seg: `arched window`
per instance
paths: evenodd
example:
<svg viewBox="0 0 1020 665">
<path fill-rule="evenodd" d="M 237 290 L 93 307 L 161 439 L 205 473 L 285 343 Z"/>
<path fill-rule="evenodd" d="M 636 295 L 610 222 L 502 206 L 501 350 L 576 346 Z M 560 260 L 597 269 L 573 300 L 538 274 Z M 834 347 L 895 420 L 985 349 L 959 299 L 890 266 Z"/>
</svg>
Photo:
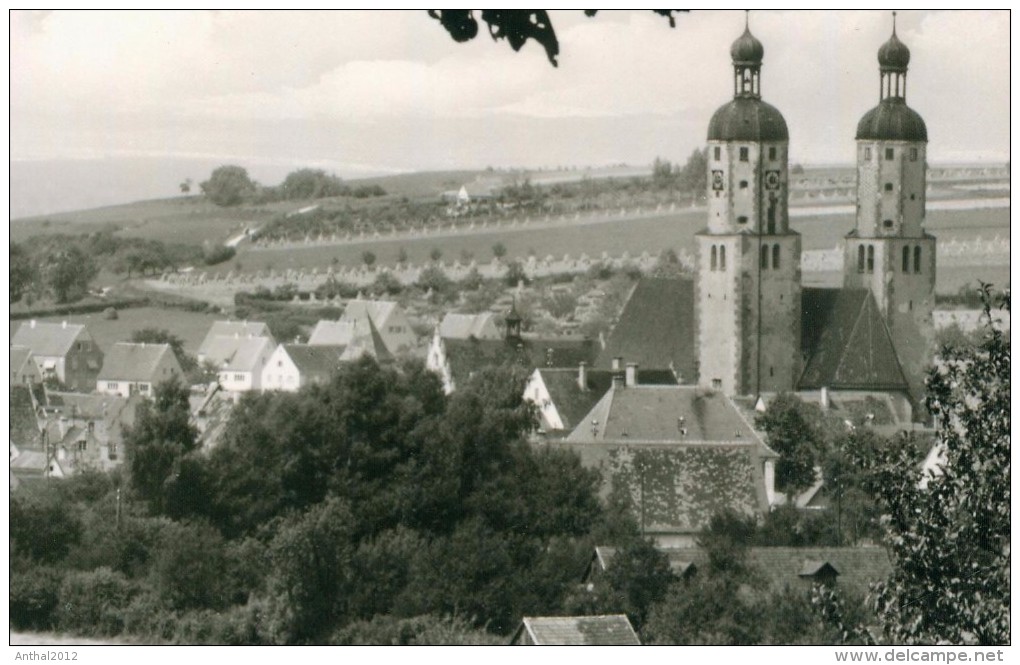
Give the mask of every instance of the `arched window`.
<svg viewBox="0 0 1020 665">
<path fill-rule="evenodd" d="M 761 248 L 761 258 L 760 256 L 761 268 L 766 271 L 769 267 L 769 250 L 768 245 L 763 245 Z"/>
<path fill-rule="evenodd" d="M 858 246 L 858 260 L 857 269 L 859 273 L 863 273 L 865 269 L 865 249 L 863 245 Z"/>
<path fill-rule="evenodd" d="M 874 273 L 874 245 L 868 245 L 867 250 L 867 273 Z"/>
<path fill-rule="evenodd" d="M 719 260 L 720 270 L 726 270 L 726 257 L 725 246 L 720 246 L 719 251 Z"/>
<path fill-rule="evenodd" d="M 717 270 L 717 248 L 714 244 L 711 248 L 710 269 L 713 271 Z"/>
<path fill-rule="evenodd" d="M 914 273 L 921 273 L 921 251 L 922 251 L 920 246 L 914 246 Z"/>
<path fill-rule="evenodd" d="M 776 244 L 777 245 L 773 245 L 772 252 L 772 265 L 773 269 L 778 269 L 780 266 L 780 245 Z"/>
</svg>

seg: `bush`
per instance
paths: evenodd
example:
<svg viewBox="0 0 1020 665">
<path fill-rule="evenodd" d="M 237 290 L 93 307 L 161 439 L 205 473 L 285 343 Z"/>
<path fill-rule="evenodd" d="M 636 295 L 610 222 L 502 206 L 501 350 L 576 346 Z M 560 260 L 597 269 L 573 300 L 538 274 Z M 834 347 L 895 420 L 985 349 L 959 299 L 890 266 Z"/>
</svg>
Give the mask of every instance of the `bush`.
<svg viewBox="0 0 1020 665">
<path fill-rule="evenodd" d="M 23 572 L 10 574 L 9 603 L 10 621 L 13 627 L 23 630 L 50 630 L 54 624 L 54 611 L 57 607 L 59 591 L 61 586 L 63 573 L 59 569 L 44 567 L 33 567 Z"/>
<path fill-rule="evenodd" d="M 121 573 L 103 567 L 92 571 L 71 573 L 63 580 L 58 594 L 57 627 L 61 630 L 81 635 L 118 635 L 124 630 L 124 611 L 127 607 L 135 590 L 130 581 Z"/>
<path fill-rule="evenodd" d="M 218 609 L 225 606 L 227 569 L 223 539 L 214 528 L 201 524 L 183 524 L 175 523 L 164 530 L 152 566 L 153 584 L 162 601 L 169 607 L 175 609 L 207 608 Z"/>
<path fill-rule="evenodd" d="M 442 618 L 425 615 L 402 619 L 388 616 L 378 616 L 370 621 L 361 621 L 350 624 L 336 631 L 330 640 L 331 644 L 342 645 L 402 646 L 413 645 L 496 645 L 505 643 L 504 639 L 473 627 L 461 618 Z"/>
<path fill-rule="evenodd" d="M 224 245 L 216 245 L 218 246 L 207 247 L 204 253 L 204 261 L 206 265 L 212 266 L 229 260 L 236 255 L 236 249 L 232 247 Z"/>
</svg>

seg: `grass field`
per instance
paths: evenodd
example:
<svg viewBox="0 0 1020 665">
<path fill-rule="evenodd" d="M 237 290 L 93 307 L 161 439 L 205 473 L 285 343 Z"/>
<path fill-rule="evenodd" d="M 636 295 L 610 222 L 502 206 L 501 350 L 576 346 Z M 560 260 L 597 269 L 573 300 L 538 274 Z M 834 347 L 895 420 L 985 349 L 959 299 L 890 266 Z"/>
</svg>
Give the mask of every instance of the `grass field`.
<svg viewBox="0 0 1020 665">
<path fill-rule="evenodd" d="M 129 341 L 133 332 L 145 328 L 165 329 L 182 339 L 186 351 L 194 355 L 214 321 L 223 318 L 222 315 L 204 314 L 176 309 L 166 309 L 150 307 L 122 309 L 118 312 L 119 318 L 115 320 L 108 320 L 100 313 L 39 318 L 38 321 L 59 322 L 65 320 L 69 323 L 86 324 L 101 349 L 105 352 L 117 341 Z M 19 325 L 28 321 L 10 321 L 10 331 L 12 335 Z"/>
</svg>

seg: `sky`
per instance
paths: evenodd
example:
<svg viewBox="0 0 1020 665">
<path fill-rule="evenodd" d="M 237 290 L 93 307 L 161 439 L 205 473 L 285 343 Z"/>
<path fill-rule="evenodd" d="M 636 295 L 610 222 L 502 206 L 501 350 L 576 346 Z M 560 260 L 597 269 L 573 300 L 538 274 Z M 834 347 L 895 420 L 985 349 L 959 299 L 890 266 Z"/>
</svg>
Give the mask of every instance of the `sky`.
<svg viewBox="0 0 1020 665">
<path fill-rule="evenodd" d="M 88 180 L 114 165 L 130 165 L 136 179 L 148 168 L 170 196 L 179 178 L 207 178 L 209 164 L 239 163 L 268 185 L 277 183 L 288 170 L 301 166 L 324 168 L 345 177 L 404 171 L 486 167 L 525 168 L 649 163 L 657 156 L 680 162 L 703 142 L 711 113 L 732 96 L 730 44 L 743 30 L 743 11 L 698 11 L 678 16 L 672 30 L 667 20 L 648 11 L 602 11 L 592 19 L 576 9 L 550 12 L 560 43 L 559 67 L 551 67 L 541 46 L 529 42 L 519 53 L 485 35 L 457 44 L 423 9 L 391 12 L 93 11 L 13 11 L 10 23 L 10 100 L 12 211 L 67 207 L 51 192 L 29 191 L 35 178 L 25 175 L 58 164 Z M 891 34 L 890 12 L 753 11 L 750 29 L 764 43 L 762 97 L 782 111 L 791 130 L 791 161 L 807 164 L 851 163 L 856 121 L 878 101 L 877 49 Z M 1005 161 L 1009 153 L 1009 15 L 1008 11 L 900 12 L 897 33 L 911 50 L 907 101 L 928 122 L 930 162 Z M 108 196 L 131 196 L 112 185 Z"/>
</svg>

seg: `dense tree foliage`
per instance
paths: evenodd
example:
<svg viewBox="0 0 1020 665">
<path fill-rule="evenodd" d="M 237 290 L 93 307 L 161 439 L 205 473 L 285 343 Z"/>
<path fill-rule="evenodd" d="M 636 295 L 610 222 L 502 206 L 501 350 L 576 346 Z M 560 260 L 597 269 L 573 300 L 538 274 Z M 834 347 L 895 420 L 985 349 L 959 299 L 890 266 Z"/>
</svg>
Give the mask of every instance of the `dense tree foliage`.
<svg viewBox="0 0 1020 665">
<path fill-rule="evenodd" d="M 779 395 L 769 404 L 768 409 L 757 417 L 756 425 L 766 433 L 766 443 L 781 456 L 776 465 L 776 488 L 792 496 L 811 486 L 816 480 L 815 467 L 818 463 L 823 447 L 823 440 L 819 425 L 821 417 L 817 412 L 817 406 L 805 403 L 794 394 L 784 393 Z"/>
<path fill-rule="evenodd" d="M 36 278 L 34 266 L 29 256 L 22 246 L 11 242 L 9 254 L 9 302 L 14 303 L 19 301 L 26 292 L 28 292 Z"/>
<path fill-rule="evenodd" d="M 233 206 L 241 203 L 255 191 L 256 186 L 249 176 L 247 170 L 242 167 L 234 165 L 225 165 L 217 168 L 212 172 L 208 180 L 200 183 L 200 188 L 204 195 L 208 197 L 210 201 L 219 206 Z"/>
<path fill-rule="evenodd" d="M 98 267 L 92 259 L 75 244 L 46 257 L 42 267 L 42 272 L 46 285 L 52 293 L 54 300 L 58 303 L 65 303 L 80 299 L 86 294 L 90 283 L 98 273 Z"/>
<path fill-rule="evenodd" d="M 341 179 L 320 169 L 313 169 L 305 168 L 289 173 L 285 178 L 279 189 L 283 198 L 288 200 L 301 199 L 313 199 L 343 195 L 347 190 Z"/>
</svg>

